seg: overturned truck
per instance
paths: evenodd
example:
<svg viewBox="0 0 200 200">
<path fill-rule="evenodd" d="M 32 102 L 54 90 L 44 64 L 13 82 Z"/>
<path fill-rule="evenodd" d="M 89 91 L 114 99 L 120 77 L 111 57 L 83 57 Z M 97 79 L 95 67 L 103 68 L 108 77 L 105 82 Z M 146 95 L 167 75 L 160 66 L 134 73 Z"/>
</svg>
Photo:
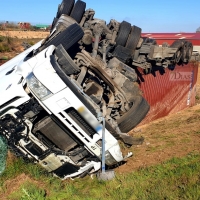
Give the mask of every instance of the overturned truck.
<svg viewBox="0 0 200 200">
<path fill-rule="evenodd" d="M 148 72 L 154 67 L 158 66 L 164 68 L 174 68 L 177 63 L 183 64 L 188 62 L 192 53 L 192 44 L 184 40 L 177 40 L 170 46 L 166 44 L 158 46 L 155 40 L 141 37 L 141 29 L 125 21 L 120 23 L 113 19 L 108 24 L 103 20 L 94 18 L 95 12 L 91 9 L 85 10 L 87 4 L 83 1 L 63 0 L 59 6 L 56 16 L 53 20 L 51 31 L 48 37 L 21 53 L 18 57 L 4 64 L 1 68 L 0 73 L 1 77 L 0 82 L 1 95 L 0 102 L 0 134 L 6 138 L 9 147 L 16 155 L 40 164 L 46 170 L 63 179 L 71 177 L 78 177 L 97 172 L 101 166 L 103 119 L 105 119 L 105 160 L 107 168 L 122 164 L 129 155 L 122 155 L 119 140 L 130 146 L 136 142 L 134 138 L 128 135 L 129 131 L 139 124 L 149 111 L 149 104 L 143 97 L 138 85 L 138 67 Z"/>
</svg>

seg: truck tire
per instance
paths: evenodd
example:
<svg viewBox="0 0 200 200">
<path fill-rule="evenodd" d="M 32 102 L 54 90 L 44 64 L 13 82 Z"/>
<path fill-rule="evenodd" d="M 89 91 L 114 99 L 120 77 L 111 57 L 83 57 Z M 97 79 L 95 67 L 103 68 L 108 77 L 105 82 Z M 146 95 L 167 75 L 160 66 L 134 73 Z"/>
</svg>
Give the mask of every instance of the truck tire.
<svg viewBox="0 0 200 200">
<path fill-rule="evenodd" d="M 59 19 L 55 18 L 54 19 L 55 22 L 53 22 L 54 26 L 53 24 L 52 27 L 50 34 L 51 33 L 45 40 L 43 43 L 47 43 L 47 41 L 49 41 L 61 32 L 71 25 L 77 22 L 74 19 L 67 15 L 63 14 L 62 14 Z"/>
<path fill-rule="evenodd" d="M 148 43 L 151 43 L 153 45 L 157 45 L 157 43 L 155 39 L 151 38 L 149 38 Z"/>
<path fill-rule="evenodd" d="M 181 62 L 185 62 L 186 60 L 187 46 L 187 42 L 186 41 L 182 43 L 182 54 L 180 60 Z"/>
<path fill-rule="evenodd" d="M 124 47 L 127 41 L 129 34 L 131 30 L 131 24 L 125 21 L 123 21 L 120 25 L 119 29 L 118 34 L 115 41 L 116 43 L 116 45 L 120 45 Z"/>
<path fill-rule="evenodd" d="M 190 59 L 192 55 L 193 50 L 193 46 L 191 42 L 187 41 L 186 46 L 186 51 L 185 62 L 189 62 Z"/>
<path fill-rule="evenodd" d="M 76 20 L 78 22 L 76 23 L 80 23 L 81 20 L 85 11 L 86 5 L 86 3 L 80 0 L 78 0 L 75 4 L 70 15 L 70 16 Z"/>
<path fill-rule="evenodd" d="M 59 19 L 54 17 L 51 27 L 50 33 L 51 33 L 55 26 L 58 20 Z"/>
<path fill-rule="evenodd" d="M 55 19 L 56 18 L 59 16 L 59 12 L 61 4 L 59 4 L 58 7 L 56 15 Z"/>
<path fill-rule="evenodd" d="M 57 13 L 56 18 L 58 18 L 63 14 L 70 15 L 70 13 L 72 9 L 75 2 L 75 0 L 63 0 L 61 4 L 59 5 Z"/>
<path fill-rule="evenodd" d="M 174 64 L 179 63 L 181 60 L 183 53 L 183 42 L 185 42 L 181 40 L 177 40 L 173 42 L 170 46 L 170 47 L 175 48 L 177 48 L 177 50 L 175 54 L 172 59 L 174 60 Z"/>
<path fill-rule="evenodd" d="M 136 26 L 132 26 L 131 31 L 131 32 L 126 43 L 126 48 L 130 49 L 132 53 L 132 55 L 133 55 L 139 41 L 141 34 L 141 28 L 140 28 Z"/>
<path fill-rule="evenodd" d="M 126 133 L 130 131 L 131 130 L 142 121 L 148 112 L 150 108 L 150 107 L 146 100 L 140 95 L 136 96 L 135 97 L 135 101 L 132 103 L 134 103 L 130 110 L 119 119 L 117 121 L 119 127 L 121 131 L 121 132 Z"/>
<path fill-rule="evenodd" d="M 73 45 L 76 43 L 83 37 L 84 33 L 80 26 L 77 24 L 72 24 L 66 29 L 60 33 L 55 37 L 51 40 L 41 46 L 40 51 L 41 51 L 51 45 L 53 45 L 57 47 L 61 43 L 65 50 L 67 50 Z"/>
<path fill-rule="evenodd" d="M 149 41 L 149 37 L 142 37 L 143 39 L 143 43 L 148 43 Z"/>
<path fill-rule="evenodd" d="M 54 27 L 56 27 L 56 29 L 55 33 L 57 34 L 57 33 L 62 31 L 64 30 L 71 25 L 77 22 L 71 17 L 67 15 L 64 14 L 63 13 L 57 21 Z"/>
<path fill-rule="evenodd" d="M 142 37 L 143 39 L 143 43 L 151 43 L 152 45 L 156 45 L 157 43 L 155 39 L 146 37 Z"/>
</svg>

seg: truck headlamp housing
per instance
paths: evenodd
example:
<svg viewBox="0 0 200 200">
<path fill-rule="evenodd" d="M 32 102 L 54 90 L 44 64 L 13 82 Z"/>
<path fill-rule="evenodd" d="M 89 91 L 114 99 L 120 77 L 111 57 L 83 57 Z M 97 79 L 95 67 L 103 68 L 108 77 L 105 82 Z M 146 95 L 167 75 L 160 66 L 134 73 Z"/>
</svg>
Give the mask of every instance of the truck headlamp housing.
<svg viewBox="0 0 200 200">
<path fill-rule="evenodd" d="M 49 96 L 53 94 L 39 81 L 37 79 L 32 72 L 31 75 L 30 73 L 26 79 L 27 83 L 27 84 L 30 90 L 41 100 L 45 98 L 45 99 Z"/>
<path fill-rule="evenodd" d="M 117 163 L 117 162 L 110 153 L 111 152 L 107 151 L 105 153 L 105 163 L 109 166 L 111 166 Z"/>
</svg>

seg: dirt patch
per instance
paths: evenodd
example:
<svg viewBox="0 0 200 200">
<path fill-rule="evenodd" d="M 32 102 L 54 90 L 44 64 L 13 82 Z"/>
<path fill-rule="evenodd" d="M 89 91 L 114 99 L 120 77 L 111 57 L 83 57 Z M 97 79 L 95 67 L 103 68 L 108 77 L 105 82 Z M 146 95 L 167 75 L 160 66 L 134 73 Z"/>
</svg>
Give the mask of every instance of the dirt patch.
<svg viewBox="0 0 200 200">
<path fill-rule="evenodd" d="M 7 52 L 0 52 L 0 63 L 2 63 L 2 64 L 14 57 L 18 55 L 19 54 L 24 51 L 24 47 L 22 46 L 22 42 L 24 41 L 14 41 L 12 45 L 12 47 L 11 51 Z"/>
<path fill-rule="evenodd" d="M 45 187 L 43 183 L 39 181 L 34 180 L 25 174 L 23 173 L 18 176 L 12 179 L 10 179 L 5 182 L 4 186 L 6 189 L 6 194 L 2 194 L 1 199 L 2 200 L 7 200 L 9 195 L 15 191 L 19 190 L 20 188 L 24 183 L 31 182 L 31 183 L 36 185 L 43 189 L 45 189 Z"/>
<path fill-rule="evenodd" d="M 39 38 L 46 38 L 49 34 L 49 32 L 45 31 L 0 31 L 0 35 L 14 38 L 23 39 Z"/>
<path fill-rule="evenodd" d="M 116 171 L 120 173 L 130 172 L 130 171 L 161 163 L 174 157 L 181 157 L 191 153 L 200 153 L 200 127 L 199 123 L 200 119 L 200 105 L 196 105 L 196 106 L 186 109 L 176 114 L 167 116 L 163 118 L 156 120 L 148 124 L 138 127 L 129 133 L 130 135 L 137 136 L 142 136 L 146 139 L 142 145 L 134 146 L 129 149 L 128 150 L 124 148 L 124 152 L 133 151 L 133 157 L 128 159 L 128 162 L 124 165 L 120 166 Z"/>
<path fill-rule="evenodd" d="M 45 38 L 49 35 L 49 32 L 39 31 L 40 32 L 36 31 L 0 31 L 0 36 L 9 37 L 11 38 L 11 43 L 12 47 L 10 51 L 8 52 L 0 52 L 0 65 L 1 65 L 19 54 L 24 51 L 24 48 L 23 43 L 27 43 L 31 45 L 32 45 Z"/>
</svg>

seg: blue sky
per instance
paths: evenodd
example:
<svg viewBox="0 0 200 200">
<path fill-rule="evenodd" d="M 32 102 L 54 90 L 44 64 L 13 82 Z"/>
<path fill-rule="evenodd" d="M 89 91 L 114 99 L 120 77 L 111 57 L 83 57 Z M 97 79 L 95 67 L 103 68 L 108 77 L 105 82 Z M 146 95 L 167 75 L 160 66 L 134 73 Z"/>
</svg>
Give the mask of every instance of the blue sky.
<svg viewBox="0 0 200 200">
<path fill-rule="evenodd" d="M 129 22 L 133 25 L 139 26 L 142 30 L 142 32 L 196 32 L 196 30 L 200 25 L 200 0 L 84 0 L 87 5 L 86 9 L 90 8 L 94 9 L 96 13 L 95 18 L 105 19 L 108 23 L 110 19 L 115 19 L 120 22 L 124 20 Z M 25 22 L 29 22 L 33 24 L 51 24 L 54 17 L 56 15 L 58 4 L 60 4 L 62 0 L 0 0 L 1 11 L 0 14 L 0 21 Z"/>
</svg>

